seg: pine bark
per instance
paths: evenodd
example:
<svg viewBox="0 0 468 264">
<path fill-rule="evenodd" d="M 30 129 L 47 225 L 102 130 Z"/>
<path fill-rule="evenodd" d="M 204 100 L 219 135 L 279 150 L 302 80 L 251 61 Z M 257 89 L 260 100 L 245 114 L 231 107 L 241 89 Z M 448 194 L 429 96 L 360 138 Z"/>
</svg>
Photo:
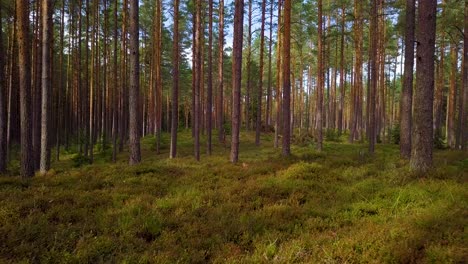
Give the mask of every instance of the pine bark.
<svg viewBox="0 0 468 264">
<path fill-rule="evenodd" d="M 290 126 L 291 122 L 291 60 L 290 50 L 291 46 L 291 0 L 284 0 L 284 21 L 283 25 L 284 29 L 284 40 L 282 53 L 283 55 L 283 102 L 282 106 L 283 114 L 283 129 L 282 148 L 282 152 L 283 156 L 289 156 L 291 153 L 290 147 L 291 137 L 291 130 Z M 319 0 L 319 5 L 321 5 L 321 0 Z"/>
<path fill-rule="evenodd" d="M 400 156 L 405 159 L 409 159 L 411 154 L 411 145 L 412 141 L 411 137 L 412 123 L 412 109 L 413 87 L 414 54 L 415 30 L 415 0 L 406 0 L 406 9 L 405 44 L 405 53 L 404 76 L 400 105 Z"/>
<path fill-rule="evenodd" d="M 219 45 L 218 49 L 219 54 L 218 55 L 218 101 L 217 105 L 218 139 L 220 143 L 224 142 L 224 113 L 223 109 L 224 103 L 224 0 L 219 0 L 219 37 L 218 42 L 219 40 L 218 46 Z"/>
<path fill-rule="evenodd" d="M 141 116 L 139 113 L 139 71 L 139 22 L 138 15 L 139 13 L 138 0 L 130 0 L 129 16 L 130 18 L 130 36 L 129 40 L 130 48 L 130 72 L 129 107 L 129 143 L 130 155 L 129 164 L 132 165 L 139 163 L 141 161 L 140 142 L 140 123 Z"/>
<path fill-rule="evenodd" d="M 195 65 L 194 94 L 194 111 L 193 115 L 194 123 L 194 155 L 196 160 L 199 161 L 200 159 L 200 139 L 201 117 L 201 98 L 200 91 L 202 88 L 202 57 L 201 53 L 202 37 L 201 4 L 201 0 L 196 0 L 196 10 L 194 28 L 195 26 Z"/>
<path fill-rule="evenodd" d="M 213 116 L 212 118 L 213 82 L 213 52 L 212 47 L 213 49 L 213 0 L 208 1 L 209 8 L 208 37 L 209 38 L 208 43 L 208 67 L 207 72 L 208 70 L 207 83 L 207 90 L 206 113 L 206 118 L 207 140 L 207 154 L 211 156 L 212 148 L 212 124 Z"/>
<path fill-rule="evenodd" d="M 257 104 L 256 127 L 256 133 L 255 142 L 258 147 L 260 144 L 260 135 L 262 124 L 262 108 L 263 86 L 263 81 L 264 59 L 264 47 L 265 39 L 264 35 L 265 29 L 266 7 L 266 0 L 262 0 L 262 13 L 260 39 L 260 51 L 259 74 L 259 81 L 257 95 Z"/>
<path fill-rule="evenodd" d="M 345 10 L 345 5 L 343 4 L 341 12 L 341 28 L 340 51 L 340 95 L 338 111 L 338 119 L 337 121 L 338 133 L 340 136 L 343 130 L 343 117 L 344 119 L 343 111 L 344 113 L 345 93 L 346 89 L 345 88 L 345 55 L 344 57 L 345 28 L 346 17 Z"/>
<path fill-rule="evenodd" d="M 416 86 L 414 98 L 414 118 L 412 136 L 412 150 L 410 164 L 412 170 L 421 172 L 425 172 L 431 168 L 432 164 L 433 140 L 433 129 L 434 77 L 434 62 L 435 44 L 436 16 L 437 0 L 427 0 L 418 3 L 418 19 L 417 42 L 418 44 L 416 58 L 417 63 L 416 80 Z"/>
<path fill-rule="evenodd" d="M 7 117 L 8 119 L 7 112 L 7 86 L 5 80 L 5 76 L 4 72 L 5 66 L 5 56 L 3 50 L 4 50 L 3 43 L 3 34 L 2 15 L 1 17 L 2 9 L 0 5 L 0 174 L 4 174 L 7 169 Z"/>
<path fill-rule="evenodd" d="M 459 133 L 461 148 L 466 151 L 468 150 L 468 135 L 467 131 L 468 115 L 468 2 L 465 0 L 465 7 L 464 11 L 465 15 L 464 22 L 463 59 L 463 77 L 462 91 L 460 95 L 463 98 L 460 107 Z"/>
<path fill-rule="evenodd" d="M 20 93 L 20 103 L 21 137 L 21 175 L 24 177 L 32 177 L 34 173 L 34 168 L 32 146 L 32 131 L 31 108 L 31 62 L 30 51 L 29 28 L 29 0 L 16 0 L 16 14 L 18 21 L 18 28 L 17 39 L 19 51 L 19 71 L 20 81 L 19 85 Z"/>
<path fill-rule="evenodd" d="M 316 150 L 321 151 L 323 147 L 323 100 L 324 82 L 323 77 L 324 79 L 323 59 L 324 55 L 323 46 L 323 28 L 322 5 L 322 0 L 318 0 L 318 60 L 317 65 L 318 63 L 317 80 L 317 102 L 316 106 L 317 110 L 316 115 L 317 133 L 317 143 Z"/>
<path fill-rule="evenodd" d="M 368 104 L 368 114 L 369 118 L 368 123 L 369 145 L 369 153 L 373 154 L 375 150 L 376 138 L 376 95 L 378 83 L 378 40 L 376 35 L 378 34 L 378 5 L 377 0 L 372 0 L 371 5 L 370 37 L 371 41 L 370 56 L 370 82 Z"/>
<path fill-rule="evenodd" d="M 232 127 L 231 150 L 230 159 L 232 163 L 237 163 L 239 154 L 239 138 L 241 117 L 240 108 L 241 85 L 242 73 L 242 62 L 243 28 L 243 18 L 244 0 L 235 0 L 234 26 L 233 55 L 233 67 L 232 71 L 233 75 L 232 82 L 232 119 L 231 117 Z"/>
<path fill-rule="evenodd" d="M 179 0 L 174 0 L 174 14 L 173 21 L 174 19 L 173 38 L 173 66 L 172 75 L 173 79 L 172 96 L 172 102 L 171 131 L 170 158 L 175 158 L 177 153 L 177 143 L 178 121 L 178 108 L 179 82 L 179 22 Z"/>
<path fill-rule="evenodd" d="M 52 18 L 52 10 L 51 1 L 47 0 L 42 0 L 42 25 L 43 29 L 42 42 L 42 80 L 41 84 L 42 90 L 42 100 L 41 123 L 41 143 L 40 166 L 40 172 L 43 174 L 47 172 L 50 168 L 50 160 L 49 127 L 50 95 L 51 86 L 50 85 L 50 50 L 53 27 Z"/>
</svg>

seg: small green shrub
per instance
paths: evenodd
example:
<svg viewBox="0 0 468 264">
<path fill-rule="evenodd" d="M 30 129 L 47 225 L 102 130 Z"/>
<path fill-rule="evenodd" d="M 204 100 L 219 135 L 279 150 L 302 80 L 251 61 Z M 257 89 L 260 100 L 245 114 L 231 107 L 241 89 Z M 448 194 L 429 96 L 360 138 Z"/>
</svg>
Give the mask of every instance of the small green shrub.
<svg viewBox="0 0 468 264">
<path fill-rule="evenodd" d="M 333 129 L 327 129 L 325 133 L 325 140 L 328 141 L 335 142 L 339 142 L 341 141 L 340 136 L 337 130 Z"/>
<path fill-rule="evenodd" d="M 90 158 L 85 156 L 81 154 L 77 154 L 71 159 L 72 161 L 73 167 L 77 168 L 87 164 L 91 164 L 91 160 Z"/>
<path fill-rule="evenodd" d="M 397 144 L 397 146 L 400 142 L 400 127 L 397 123 L 391 130 L 390 128 L 391 141 L 393 144 Z"/>
</svg>

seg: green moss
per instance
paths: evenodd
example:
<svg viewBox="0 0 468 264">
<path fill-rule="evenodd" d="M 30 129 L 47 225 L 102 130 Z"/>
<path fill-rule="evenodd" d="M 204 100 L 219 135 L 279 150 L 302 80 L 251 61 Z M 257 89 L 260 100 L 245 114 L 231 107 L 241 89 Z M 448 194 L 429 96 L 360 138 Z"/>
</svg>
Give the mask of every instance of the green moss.
<svg viewBox="0 0 468 264">
<path fill-rule="evenodd" d="M 292 146 L 293 157 L 282 158 L 280 149 L 273 148 L 272 135 L 262 135 L 262 147 L 255 147 L 253 133 L 241 133 L 240 162 L 234 165 L 229 162 L 229 148 L 214 143 L 213 156 L 202 155 L 200 163 L 192 158 L 193 147 L 190 132 L 180 133 L 179 156 L 175 159 L 168 159 L 168 149 L 163 147 L 158 155 L 154 151 L 154 136 L 142 139 L 143 162 L 136 166 L 128 166 L 127 153 L 119 153 L 116 164 L 109 163 L 111 151 L 96 153 L 94 164 L 90 165 L 80 161 L 79 168 L 73 151 L 63 153 L 61 161 L 52 163 L 55 171 L 26 181 L 16 177 L 18 162 L 13 160 L 10 167 L 11 176 L 0 177 L 0 262 L 42 262 L 89 263 L 110 262 L 133 263 L 322 263 L 407 263 L 412 262 L 435 263 L 463 262 L 466 257 L 467 181 L 468 155 L 462 152 L 446 150 L 435 151 L 435 168 L 425 176 L 413 175 L 408 169 L 408 161 L 400 160 L 397 145 L 378 145 L 375 156 L 368 156 L 365 145 L 330 142 L 325 142 L 323 152 L 316 152 L 310 143 Z M 163 134 L 163 146 L 167 145 L 169 135 Z M 342 135 L 341 142 L 346 142 L 346 135 Z"/>
</svg>

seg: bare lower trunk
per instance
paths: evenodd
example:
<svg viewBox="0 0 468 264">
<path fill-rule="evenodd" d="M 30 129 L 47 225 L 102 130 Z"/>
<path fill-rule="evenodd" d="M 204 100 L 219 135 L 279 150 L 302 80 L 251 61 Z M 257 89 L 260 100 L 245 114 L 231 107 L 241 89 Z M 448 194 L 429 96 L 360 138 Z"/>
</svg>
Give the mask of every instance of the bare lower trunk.
<svg viewBox="0 0 468 264">
<path fill-rule="evenodd" d="M 417 63 L 416 80 L 416 87 L 414 99 L 414 113 L 413 132 L 412 136 L 413 140 L 410 166 L 412 170 L 423 172 L 427 171 L 432 165 L 433 137 L 433 105 L 434 99 L 433 95 L 434 89 L 434 65 L 435 41 L 436 19 L 436 14 L 437 0 L 428 0 L 419 2 L 418 19 L 419 23 L 418 25 L 419 29 L 417 35 L 417 39 L 418 43 L 416 59 Z"/>
</svg>

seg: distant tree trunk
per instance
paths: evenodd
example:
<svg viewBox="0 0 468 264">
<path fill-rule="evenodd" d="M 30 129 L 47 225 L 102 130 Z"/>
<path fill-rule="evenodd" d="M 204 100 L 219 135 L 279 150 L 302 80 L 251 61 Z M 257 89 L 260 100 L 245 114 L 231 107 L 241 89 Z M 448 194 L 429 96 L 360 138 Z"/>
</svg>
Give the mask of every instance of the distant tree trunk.
<svg viewBox="0 0 468 264">
<path fill-rule="evenodd" d="M 230 159 L 232 163 L 238 163 L 239 147 L 240 117 L 240 100 L 241 90 L 242 68 L 242 59 L 243 37 L 243 20 L 244 0 L 235 0 L 234 26 L 233 45 L 233 67 L 232 71 L 233 75 L 232 82 L 232 129 L 231 150 Z"/>
<path fill-rule="evenodd" d="M 434 137 L 440 139 L 442 136 L 442 125 L 443 101 L 445 86 L 445 51 L 446 47 L 445 38 L 445 30 L 440 31 L 439 58 L 440 56 L 439 63 L 437 69 L 438 73 L 436 79 L 436 83 L 433 115 L 434 113 Z M 442 0 L 442 7 L 441 18 L 444 18 L 446 10 L 445 4 L 446 0 Z M 441 19 L 441 28 L 444 28 L 444 19 Z"/>
<path fill-rule="evenodd" d="M 245 123 L 247 131 L 251 130 L 250 121 L 250 109 L 251 105 L 250 101 L 251 97 L 251 81 L 252 77 L 251 70 L 252 63 L 251 59 L 252 55 L 252 18 L 253 14 L 252 13 L 252 2 L 254 1 L 249 1 L 248 16 L 248 21 L 247 46 L 247 50 L 246 73 L 247 77 L 246 92 L 246 96 L 244 110 L 245 108 Z"/>
<path fill-rule="evenodd" d="M 20 108 L 21 130 L 21 175 L 24 177 L 32 177 L 34 173 L 34 165 L 32 147 L 32 135 L 31 104 L 31 62 L 30 51 L 29 28 L 29 0 L 16 0 L 16 14 L 18 22 L 18 28 L 17 39 L 19 50 L 19 69 L 20 83 L 19 87 L 20 91 Z"/>
<path fill-rule="evenodd" d="M 130 157 L 129 164 L 132 165 L 139 163 L 141 161 L 140 144 L 140 123 L 141 116 L 139 113 L 139 41 L 139 21 L 138 17 L 139 13 L 138 8 L 138 0 L 130 0 L 129 17 L 130 15 L 130 80 L 129 99 L 130 113 L 129 134 L 129 139 Z"/>
<path fill-rule="evenodd" d="M 117 154 L 118 148 L 117 144 L 118 132 L 118 124 L 119 120 L 118 115 L 119 112 L 118 107 L 118 103 L 119 85 L 122 85 L 122 83 L 119 84 L 118 77 L 118 36 L 118 0 L 115 0 L 114 5 L 115 10 L 114 11 L 114 46 L 113 63 L 114 61 L 113 70 L 114 85 L 113 100 L 113 120 L 112 125 L 113 149 L 112 160 L 115 164 L 117 158 Z"/>
<path fill-rule="evenodd" d="M 456 111 L 457 84 L 457 78 L 458 56 L 458 49 L 456 44 L 452 43 L 450 48 L 451 62 L 451 71 L 450 80 L 449 93 L 447 99 L 447 116 L 446 121 L 447 137 L 447 143 L 450 148 L 455 148 L 456 129 L 455 125 Z"/>
<path fill-rule="evenodd" d="M 2 10 L 0 5 L 0 174 L 6 173 L 7 167 L 7 117 L 8 119 L 7 112 L 7 85 L 6 85 L 4 72 L 5 66 L 5 60 L 3 42 L 2 18 L 1 14 Z"/>
<path fill-rule="evenodd" d="M 412 109 L 413 83 L 414 57 L 414 50 L 415 18 L 415 0 L 406 0 L 406 10 L 405 43 L 405 54 L 404 77 L 400 105 L 400 156 L 405 159 L 409 159 L 411 154 L 411 149 Z"/>
<path fill-rule="evenodd" d="M 264 45 L 265 39 L 264 35 L 265 29 L 266 5 L 266 0 L 262 0 L 262 17 L 260 39 L 261 37 L 260 44 L 260 52 L 259 75 L 260 73 L 259 79 L 258 90 L 257 101 L 257 105 L 256 128 L 256 137 L 255 142 L 258 147 L 260 144 L 260 135 L 262 123 L 261 116 L 262 118 L 262 108 L 263 86 L 263 80 L 264 58 Z"/>
<path fill-rule="evenodd" d="M 128 107 L 128 89 L 124 89 L 128 85 L 127 80 L 127 59 L 128 55 L 127 50 L 127 30 L 128 4 L 128 0 L 123 0 L 122 15 L 122 26 L 121 33 L 122 31 L 121 39 L 122 37 L 121 44 L 121 82 L 120 87 L 121 91 L 120 106 L 120 140 L 119 151 L 123 151 L 123 147 L 127 140 L 128 118 L 129 114 Z"/>
<path fill-rule="evenodd" d="M 56 111 L 57 115 L 56 122 L 56 140 L 55 144 L 56 148 L 56 160 L 59 161 L 60 156 L 61 134 L 63 116 L 67 113 L 66 112 L 63 106 L 66 103 L 63 99 L 62 91 L 65 91 L 63 66 L 64 64 L 64 41 L 65 19 L 65 6 L 66 0 L 62 0 L 61 14 L 60 35 L 60 52 L 59 61 L 60 69 L 59 74 L 60 74 L 59 78 L 59 82 Z M 61 110 L 63 115 L 60 114 L 59 114 Z"/>
<path fill-rule="evenodd" d="M 345 68 L 344 44 L 345 38 L 345 25 L 346 17 L 345 8 L 345 4 L 342 5 L 341 18 L 341 29 L 340 52 L 340 97 L 339 104 L 337 125 L 338 129 L 338 133 L 340 136 L 343 130 L 343 116 L 345 97 L 345 71 L 344 66 Z"/>
<path fill-rule="evenodd" d="M 317 111 L 316 116 L 317 116 L 316 120 L 317 126 L 317 145 L 316 147 L 318 151 L 322 151 L 323 131 L 322 133 L 323 127 L 323 96 L 324 82 L 323 77 L 324 79 L 323 59 L 324 55 L 323 54 L 323 29 L 322 6 L 322 0 L 318 0 L 318 60 L 317 65 L 318 63 L 317 82 L 317 107 L 316 105 Z"/>
<path fill-rule="evenodd" d="M 162 4 L 161 0 L 156 0 L 156 7 L 154 35 L 154 46 L 153 50 L 154 56 L 154 75 L 153 88 L 155 96 L 155 125 L 156 147 L 156 153 L 159 154 L 160 152 L 161 137 L 162 119 L 162 100 L 163 102 L 162 94 L 163 90 L 162 83 L 162 74 L 161 70 L 162 54 Z"/>
<path fill-rule="evenodd" d="M 208 36 L 209 34 L 208 47 L 208 70 L 207 91 L 206 114 L 207 138 L 207 154 L 211 156 L 212 148 L 212 122 L 213 118 L 212 115 L 213 83 L 213 72 L 212 74 L 213 67 L 212 65 L 213 61 L 213 50 L 212 52 L 213 44 L 213 0 L 208 0 L 209 10 L 209 26 L 208 24 L 209 29 Z"/>
<path fill-rule="evenodd" d="M 416 59 L 417 60 L 416 83 L 416 87 L 414 101 L 414 113 L 412 143 L 412 149 L 410 166 L 413 171 L 426 172 L 432 165 L 433 137 L 433 105 L 434 99 L 433 95 L 434 89 L 434 62 L 435 44 L 436 16 L 437 0 L 427 0 L 418 3 L 418 22 L 417 39 L 418 43 Z"/>
<path fill-rule="evenodd" d="M 224 141 L 224 113 L 223 109 L 224 101 L 224 66 L 224 23 L 224 0 L 219 0 L 219 40 L 218 69 L 218 100 L 217 109 L 218 115 L 217 113 L 218 123 L 218 139 L 220 143 Z"/>
<path fill-rule="evenodd" d="M 52 10 L 51 1 L 47 0 L 42 0 L 42 25 L 43 29 L 42 42 L 42 96 L 41 126 L 41 144 L 40 167 L 40 173 L 45 174 L 50 168 L 50 147 L 49 140 L 50 134 L 49 127 L 49 119 L 50 103 L 49 99 L 51 87 L 50 86 L 50 77 L 49 73 L 50 67 L 50 50 L 52 39 L 53 26 L 52 17 Z"/>
<path fill-rule="evenodd" d="M 459 107 L 460 111 L 459 124 L 459 134 L 461 149 L 468 150 L 468 138 L 467 127 L 468 119 L 467 121 L 468 115 L 468 2 L 465 0 L 465 7 L 464 11 L 465 15 L 464 22 L 464 30 L 463 65 L 463 82 L 461 91 L 460 96 L 462 102 Z"/>
<path fill-rule="evenodd" d="M 268 79 L 267 92 L 266 113 L 266 124 L 268 127 L 271 126 L 271 112 L 272 106 L 271 108 L 272 86 L 272 48 L 273 42 L 272 38 L 273 30 L 273 18 L 274 0 L 271 0 L 270 12 L 269 31 L 269 42 L 268 61 Z"/>
<path fill-rule="evenodd" d="M 281 106 L 281 62 L 282 39 L 283 39 L 281 30 L 281 26 L 282 21 L 281 16 L 282 4 L 282 0 L 280 0 L 278 4 L 278 17 L 277 21 L 278 27 L 277 40 L 278 38 L 277 51 L 277 58 L 276 60 L 277 64 L 276 81 L 277 79 L 276 86 L 276 92 L 275 97 L 276 101 L 275 104 L 276 108 L 275 115 L 275 126 L 274 145 L 275 149 L 279 147 L 280 120 Z"/>
<path fill-rule="evenodd" d="M 172 75 L 173 79 L 172 100 L 172 108 L 171 131 L 170 159 L 175 158 L 177 153 L 177 143 L 178 121 L 178 104 L 179 82 L 179 20 L 179 0 L 174 0 L 174 14 L 173 21 L 174 19 L 173 49 L 173 66 Z"/>
<path fill-rule="evenodd" d="M 291 72 L 290 68 L 291 64 L 290 48 L 291 38 L 291 0 L 285 0 L 284 5 L 284 21 L 283 25 L 284 29 L 284 40 L 282 53 L 283 55 L 283 102 L 282 106 L 283 114 L 283 131 L 282 148 L 282 152 L 283 156 L 289 156 L 291 152 L 290 149 L 291 131 L 290 127 L 291 119 L 291 111 L 290 107 L 291 95 Z M 319 0 L 319 6 L 321 5 L 321 0 Z M 319 7 L 319 13 L 320 13 L 321 7 Z M 319 33 L 320 36 L 320 30 Z"/>
<path fill-rule="evenodd" d="M 370 55 L 370 75 L 369 102 L 369 107 L 368 111 L 369 119 L 368 123 L 369 139 L 369 153 L 373 154 L 375 150 L 376 138 L 376 96 L 378 81 L 378 62 L 377 64 L 378 56 L 378 40 L 376 35 L 378 34 L 378 5 L 377 0 L 371 0 L 371 15 L 370 28 L 371 26 L 370 35 L 371 42 Z"/>
<path fill-rule="evenodd" d="M 202 23 L 201 10 L 202 6 L 201 0 L 196 0 L 196 11 L 194 27 L 195 27 L 195 44 L 194 42 L 195 50 L 195 68 L 194 66 L 195 74 L 194 101 L 194 111 L 193 115 L 194 123 L 194 140 L 195 138 L 194 147 L 194 155 L 196 160 L 199 161 L 200 159 L 200 130 L 201 118 L 200 91 L 202 88 L 203 79 L 202 81 L 202 64 L 203 62 L 201 53 L 202 37 Z"/>
<path fill-rule="evenodd" d="M 361 99 L 361 95 L 363 91 L 362 82 L 362 57 L 363 35 L 362 3 L 363 2 L 359 0 L 355 0 L 354 11 L 355 16 L 354 27 L 355 54 L 356 58 L 354 62 L 354 80 L 351 93 L 351 99 L 350 104 L 351 108 L 350 117 L 350 131 L 349 142 L 353 143 L 355 139 L 358 138 L 358 124 L 362 116 L 359 116 L 360 111 L 359 106 Z"/>
</svg>

